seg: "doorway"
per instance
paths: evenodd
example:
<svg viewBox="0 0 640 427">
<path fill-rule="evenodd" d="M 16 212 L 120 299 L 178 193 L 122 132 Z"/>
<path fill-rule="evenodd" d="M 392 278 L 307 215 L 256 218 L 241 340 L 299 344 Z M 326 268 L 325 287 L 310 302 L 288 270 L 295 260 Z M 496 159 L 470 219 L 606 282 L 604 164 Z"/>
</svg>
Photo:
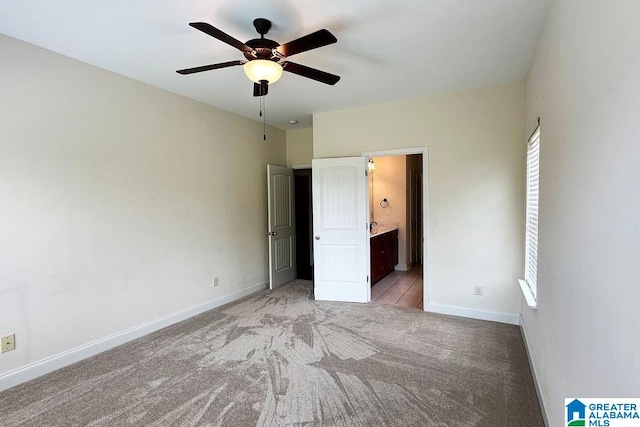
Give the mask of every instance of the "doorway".
<svg viewBox="0 0 640 427">
<path fill-rule="evenodd" d="M 372 156 L 369 169 L 370 207 L 370 221 L 372 225 L 370 236 L 370 258 L 372 283 L 371 296 L 373 302 L 411 307 L 423 307 L 423 278 L 421 253 L 422 239 L 421 227 L 422 223 L 421 207 L 422 203 L 421 181 L 422 173 L 422 154 L 401 155 Z"/>
<path fill-rule="evenodd" d="M 399 265 L 415 275 L 420 270 L 421 274 L 422 296 L 422 309 L 426 311 L 429 301 L 429 292 L 430 274 L 428 250 L 429 243 L 428 238 L 428 147 L 414 147 L 412 148 L 385 150 L 362 152 L 363 156 L 376 159 L 380 157 L 401 156 L 407 158 L 406 177 L 406 228 L 405 240 L 406 244 L 405 265 Z M 397 282 L 404 273 L 402 269 L 398 269 L 385 279 L 389 282 Z M 371 207 L 379 205 L 380 200 L 370 200 L 370 210 L 374 211 Z M 378 198 L 385 199 L 383 195 L 377 194 Z M 408 283 L 410 274 L 404 277 Z M 381 295 L 379 290 L 372 295 Z M 376 187 L 374 182 L 372 197 Z M 411 286 L 415 289 L 415 279 Z M 389 300 L 392 298 L 383 298 Z"/>
<path fill-rule="evenodd" d="M 422 213 L 422 154 L 408 155 L 377 156 L 371 158 L 368 177 L 369 181 L 369 218 L 374 230 L 382 231 L 389 230 L 398 230 L 398 241 L 397 260 L 385 271 L 397 270 L 406 271 L 414 265 L 422 263 L 422 228 L 423 224 Z"/>
<path fill-rule="evenodd" d="M 421 270 L 424 274 L 423 285 L 423 310 L 428 304 L 429 292 L 429 263 L 427 238 L 428 230 L 427 222 L 428 216 L 427 204 L 428 178 L 428 147 L 415 147 L 403 149 L 363 152 L 361 158 L 364 162 L 364 169 L 366 169 L 366 157 L 397 156 L 407 157 L 412 155 L 421 155 L 422 159 L 421 164 L 419 161 L 420 156 L 414 157 L 421 165 L 421 170 L 407 178 L 409 191 L 413 188 L 412 196 L 408 198 L 414 202 L 415 210 L 410 209 L 406 212 L 412 212 L 415 219 L 412 229 L 413 243 L 406 251 L 410 256 L 410 264 L 420 263 Z M 316 197 L 312 193 L 317 189 L 313 188 L 313 182 L 316 178 L 316 171 L 314 166 L 311 175 L 311 182 L 308 181 L 309 171 L 303 173 L 300 167 L 299 175 L 307 174 L 297 184 L 300 196 L 295 204 L 300 223 L 308 223 L 310 227 L 301 226 L 298 235 L 301 243 L 295 246 L 303 248 L 300 254 L 295 254 L 301 265 L 308 261 L 307 278 L 310 271 L 312 280 L 316 279 L 318 267 L 314 261 L 313 245 L 318 237 L 314 235 L 312 213 L 315 208 L 311 199 Z M 363 209 L 363 217 L 368 217 L 370 199 L 365 197 L 357 209 Z M 344 264 L 344 257 L 335 257 L 329 265 L 336 262 Z M 370 292 L 369 276 L 366 276 L 369 269 L 365 270 L 366 281 L 363 283 Z M 361 302 L 370 301 L 371 296 L 369 291 L 369 297 Z M 367 189 L 366 180 L 363 186 Z M 416 195 L 421 195 L 421 201 Z M 301 272 L 305 275 L 303 266 Z M 411 224 L 410 217 L 407 223 Z M 309 209 L 309 214 L 304 213 Z M 364 170 L 360 171 L 366 175 Z M 331 161 L 339 160 L 335 158 Z M 369 249 L 367 244 L 367 254 Z M 304 248 L 309 248 L 306 252 Z"/>
<path fill-rule="evenodd" d="M 294 169 L 294 196 L 296 228 L 296 259 L 297 271 L 296 278 L 300 279 L 309 280 L 313 280 L 313 249 L 312 232 L 313 217 L 312 208 L 312 173 L 310 168 L 306 169 Z"/>
</svg>

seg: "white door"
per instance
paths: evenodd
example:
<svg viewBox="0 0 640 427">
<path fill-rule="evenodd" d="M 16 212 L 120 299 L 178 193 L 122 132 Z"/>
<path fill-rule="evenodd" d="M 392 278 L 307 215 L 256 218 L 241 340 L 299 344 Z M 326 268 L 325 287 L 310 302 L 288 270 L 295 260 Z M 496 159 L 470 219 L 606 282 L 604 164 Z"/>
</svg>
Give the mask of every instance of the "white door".
<svg viewBox="0 0 640 427">
<path fill-rule="evenodd" d="M 363 157 L 348 158 L 316 159 L 312 161 L 313 209 L 314 249 L 314 293 L 317 300 L 364 302 L 370 302 L 369 263 L 368 196 L 367 159 Z"/>
<path fill-rule="evenodd" d="M 270 288 L 273 289 L 295 278 L 295 220 L 293 200 L 293 169 L 271 165 L 267 165 L 268 185 L 268 225 L 269 247 L 269 272 Z"/>
</svg>

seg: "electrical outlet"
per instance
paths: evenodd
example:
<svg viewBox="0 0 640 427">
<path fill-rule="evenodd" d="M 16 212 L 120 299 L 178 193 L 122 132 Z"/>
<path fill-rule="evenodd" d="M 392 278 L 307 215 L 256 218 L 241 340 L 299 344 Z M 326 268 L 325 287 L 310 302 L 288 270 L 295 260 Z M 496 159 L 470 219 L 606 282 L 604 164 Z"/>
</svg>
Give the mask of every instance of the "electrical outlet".
<svg viewBox="0 0 640 427">
<path fill-rule="evenodd" d="M 213 287 L 217 287 L 219 284 L 219 280 L 217 276 L 215 278 L 214 276 L 213 283 Z"/>
<path fill-rule="evenodd" d="M 0 339 L 0 353 L 4 353 L 15 349 L 15 334 L 11 334 L 11 335 L 2 336 Z"/>
<path fill-rule="evenodd" d="M 483 286 L 481 285 L 476 285 L 475 288 L 475 295 L 482 296 L 483 294 Z"/>
</svg>

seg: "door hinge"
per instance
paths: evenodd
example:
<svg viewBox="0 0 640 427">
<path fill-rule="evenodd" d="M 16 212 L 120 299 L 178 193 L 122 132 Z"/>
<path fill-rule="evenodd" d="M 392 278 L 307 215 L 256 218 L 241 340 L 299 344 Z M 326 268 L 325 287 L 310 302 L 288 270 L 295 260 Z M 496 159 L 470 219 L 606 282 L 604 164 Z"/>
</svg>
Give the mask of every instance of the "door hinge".
<svg viewBox="0 0 640 427">
<path fill-rule="evenodd" d="M 367 283 L 369 283 L 369 276 L 367 276 Z"/>
<path fill-rule="evenodd" d="M 365 174 L 366 178 L 368 175 L 368 171 L 369 170 L 365 169 Z"/>
</svg>

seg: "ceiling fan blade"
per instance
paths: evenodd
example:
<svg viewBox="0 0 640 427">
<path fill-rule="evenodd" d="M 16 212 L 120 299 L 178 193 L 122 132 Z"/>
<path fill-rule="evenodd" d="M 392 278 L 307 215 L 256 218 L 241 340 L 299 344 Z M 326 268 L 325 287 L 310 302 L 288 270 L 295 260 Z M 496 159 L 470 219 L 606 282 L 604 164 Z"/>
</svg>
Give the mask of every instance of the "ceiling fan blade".
<svg viewBox="0 0 640 427">
<path fill-rule="evenodd" d="M 243 65 L 246 61 L 237 60 L 235 61 L 231 61 L 227 62 L 208 65 L 191 68 L 186 69 L 178 70 L 176 72 L 183 75 L 191 74 L 200 72 L 223 68 L 240 65 Z"/>
<path fill-rule="evenodd" d="M 211 36 L 244 52 L 251 52 L 253 49 L 238 40 L 218 29 L 207 23 L 201 22 L 195 22 L 188 24 L 191 26 Z"/>
<path fill-rule="evenodd" d="M 255 97 L 266 96 L 268 93 L 268 83 L 264 80 L 260 82 L 262 83 L 254 83 L 253 90 L 253 96 Z"/>
<path fill-rule="evenodd" d="M 287 61 L 282 64 L 284 71 L 286 71 L 305 77 L 330 85 L 334 85 L 340 80 L 340 76 L 339 76 L 309 67 L 295 63 L 289 62 Z"/>
<path fill-rule="evenodd" d="M 277 47 L 277 51 L 285 57 L 291 56 L 302 52 L 332 44 L 337 42 L 336 37 L 326 29 L 322 29 Z"/>
</svg>

